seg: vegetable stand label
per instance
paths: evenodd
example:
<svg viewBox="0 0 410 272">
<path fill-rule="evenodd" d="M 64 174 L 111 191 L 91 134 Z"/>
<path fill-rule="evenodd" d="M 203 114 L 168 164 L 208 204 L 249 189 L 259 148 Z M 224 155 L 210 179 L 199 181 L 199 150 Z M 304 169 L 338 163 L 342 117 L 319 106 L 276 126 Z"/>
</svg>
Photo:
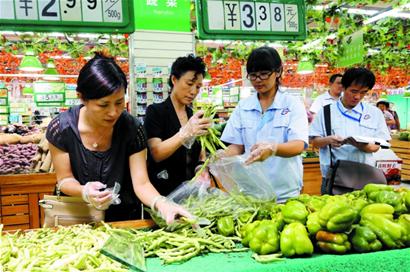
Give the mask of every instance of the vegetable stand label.
<svg viewBox="0 0 410 272">
<path fill-rule="evenodd" d="M 126 0 L 0 0 L 0 29 L 36 31 L 55 31 L 76 32 L 127 33 L 133 32 L 134 28 L 133 21 L 129 19 L 133 17 L 133 2 Z"/>
<path fill-rule="evenodd" d="M 65 98 L 65 93 L 63 92 L 59 93 L 36 93 L 35 96 L 35 102 L 38 103 L 49 103 L 64 102 Z"/>
<path fill-rule="evenodd" d="M 305 5 L 303 0 L 258 0 L 254 1 L 250 0 L 198 0 L 197 13 L 199 37 L 203 39 L 218 39 L 267 40 L 302 40 L 306 38 Z"/>
</svg>

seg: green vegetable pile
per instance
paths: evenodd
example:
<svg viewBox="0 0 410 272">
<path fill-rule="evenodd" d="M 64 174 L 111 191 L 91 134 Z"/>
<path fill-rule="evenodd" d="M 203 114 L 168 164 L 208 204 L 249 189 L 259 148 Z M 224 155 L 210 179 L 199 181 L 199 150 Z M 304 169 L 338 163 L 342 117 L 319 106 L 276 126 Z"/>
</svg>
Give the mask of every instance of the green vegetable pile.
<svg viewBox="0 0 410 272">
<path fill-rule="evenodd" d="M 262 255 L 255 260 L 276 261 L 282 256 L 289 257 L 303 255 L 311 255 L 316 249 L 322 253 L 343 254 L 354 251 L 362 253 L 387 249 L 396 249 L 410 246 L 410 191 L 402 188 L 395 191 L 390 185 L 368 184 L 361 190 L 343 195 L 333 196 L 326 195 L 322 196 L 315 196 L 303 195 L 290 199 L 284 204 L 280 204 L 272 207 L 268 219 L 254 221 L 247 224 L 241 229 L 242 244 L 248 247 L 257 254 Z"/>
</svg>

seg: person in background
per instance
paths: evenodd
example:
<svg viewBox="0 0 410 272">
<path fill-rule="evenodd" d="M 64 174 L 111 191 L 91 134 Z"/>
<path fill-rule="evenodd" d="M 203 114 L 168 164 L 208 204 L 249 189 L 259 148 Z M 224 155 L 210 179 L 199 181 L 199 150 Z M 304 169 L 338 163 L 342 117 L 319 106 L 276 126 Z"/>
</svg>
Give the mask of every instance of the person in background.
<svg viewBox="0 0 410 272">
<path fill-rule="evenodd" d="M 246 68 L 248 74 L 247 76 L 257 93 L 248 98 L 240 101 L 229 119 L 220 139 L 229 144 L 227 150 L 218 152 L 218 157 L 248 154 L 246 162 L 248 164 L 258 161 L 263 161 L 263 166 L 272 183 L 273 188 L 277 196 L 277 201 L 282 202 L 289 198 L 299 195 L 303 185 L 303 170 L 301 154 L 308 144 L 308 121 L 305 108 L 302 102 L 296 97 L 286 93 L 280 88 L 280 80 L 283 69 L 281 58 L 276 50 L 270 47 L 261 47 L 252 51 L 247 61 Z"/>
<path fill-rule="evenodd" d="M 313 116 L 312 118 L 318 113 L 320 109 L 327 105 L 337 101 L 340 97 L 343 89 L 342 86 L 341 82 L 342 76 L 341 74 L 334 74 L 330 77 L 329 81 L 330 87 L 329 91 L 326 92 L 318 96 L 314 101 L 311 106 L 309 110 L 312 114 Z"/>
<path fill-rule="evenodd" d="M 126 76 L 112 58 L 106 56 L 99 52 L 94 57 L 85 64 L 80 71 L 77 83 L 77 92 L 83 104 L 71 108 L 65 112 L 61 113 L 50 122 L 46 133 L 57 178 L 57 191 L 69 196 L 79 196 L 98 209 L 105 210 L 105 221 L 113 221 L 139 219 L 141 212 L 140 201 L 155 210 L 170 224 L 177 215 L 192 216 L 181 207 L 169 201 L 158 193 L 149 181 L 146 165 L 146 138 L 142 124 L 135 118 L 124 110 L 125 104 L 124 98 L 127 87 Z M 115 199 L 113 193 L 106 188 L 114 187 L 115 183 L 119 183 L 121 187 L 119 194 L 121 205 L 111 205 Z"/>
<path fill-rule="evenodd" d="M 395 110 L 395 104 L 393 102 L 389 102 L 389 106 L 387 110 L 393 115 L 395 122 L 395 124 L 394 125 L 389 128 L 392 129 L 400 131 L 400 122 L 399 117 L 396 111 Z"/>
<path fill-rule="evenodd" d="M 205 155 L 201 150 L 199 142 L 194 140 L 196 137 L 207 133 L 207 129 L 212 125 L 210 119 L 202 118 L 204 111 L 199 111 L 194 114 L 190 106 L 197 95 L 202 85 L 205 74 L 205 64 L 201 58 L 190 55 L 188 57 L 178 57 L 172 65 L 168 83 L 171 89 L 170 96 L 162 103 L 150 105 L 147 109 L 144 124 L 147 135 L 149 151 L 148 162 L 148 171 L 150 179 L 157 190 L 162 194 L 167 195 L 175 189 L 183 182 L 192 179 L 203 162 Z"/>
<path fill-rule="evenodd" d="M 391 138 L 383 115 L 379 109 L 372 105 L 362 101 L 368 92 L 375 85 L 375 76 L 371 71 L 365 68 L 351 68 L 346 71 L 342 77 L 343 95 L 337 102 L 330 105 L 332 135 L 327 136 L 325 125 L 323 107 L 319 112 L 311 125 L 309 134 L 311 143 L 315 147 L 320 148 L 320 164 L 322 176 L 322 185 L 321 190 L 323 194 L 326 188 L 325 179 L 327 173 L 330 166 L 330 155 L 329 146 L 332 146 L 333 161 L 342 160 L 347 160 L 365 163 L 374 166 L 375 162 L 373 158 L 373 153 L 379 150 L 379 145 L 359 143 L 353 140 L 344 141 L 351 136 L 363 136 L 390 140 Z"/>
<path fill-rule="evenodd" d="M 392 126 L 394 126 L 396 123 L 394 119 L 394 117 L 390 111 L 389 113 L 389 102 L 385 101 L 378 101 L 376 104 L 376 105 L 382 112 L 384 116 L 386 124 L 389 129 L 390 130 Z"/>
</svg>

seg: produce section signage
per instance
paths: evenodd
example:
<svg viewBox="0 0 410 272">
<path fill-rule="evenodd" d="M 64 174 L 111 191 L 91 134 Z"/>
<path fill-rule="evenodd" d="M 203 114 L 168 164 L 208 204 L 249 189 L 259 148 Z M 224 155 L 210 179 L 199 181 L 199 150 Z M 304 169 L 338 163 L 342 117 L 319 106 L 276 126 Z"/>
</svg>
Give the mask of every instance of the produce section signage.
<svg viewBox="0 0 410 272">
<path fill-rule="evenodd" d="M 304 40 L 306 37 L 306 10 L 304 0 L 196 0 L 198 32 L 200 39 L 226 39 L 249 40 Z"/>
<path fill-rule="evenodd" d="M 135 28 L 139 30 L 158 30 L 167 31 L 190 32 L 190 4 L 191 0 L 133 0 L 136 12 L 135 13 Z"/>
<path fill-rule="evenodd" d="M 6 30 L 29 31 L 52 32 L 60 31 L 61 32 L 108 33 L 130 33 L 134 31 L 133 16 L 133 2 L 129 0 L 0 0 L 0 29 Z"/>
<path fill-rule="evenodd" d="M 338 59 L 337 63 L 337 67 L 347 67 L 353 65 L 353 64 L 362 63 L 364 58 L 363 36 L 363 32 L 362 31 L 358 31 L 344 38 L 342 42 L 342 47 L 343 51 L 342 56 Z"/>
<path fill-rule="evenodd" d="M 34 95 L 34 100 L 37 106 L 62 106 L 65 101 L 65 82 L 40 82 L 42 81 L 33 83 Z"/>
</svg>

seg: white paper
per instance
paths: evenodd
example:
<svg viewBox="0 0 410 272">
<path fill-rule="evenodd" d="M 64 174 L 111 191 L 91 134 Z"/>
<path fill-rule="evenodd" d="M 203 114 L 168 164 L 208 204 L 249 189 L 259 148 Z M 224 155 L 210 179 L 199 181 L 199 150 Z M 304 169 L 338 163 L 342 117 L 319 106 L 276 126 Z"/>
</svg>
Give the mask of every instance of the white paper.
<svg viewBox="0 0 410 272">
<path fill-rule="evenodd" d="M 376 138 L 361 136 L 351 136 L 347 138 L 346 137 L 345 141 L 349 139 L 350 138 L 354 139 L 355 141 L 359 143 L 376 144 L 382 146 L 380 147 L 384 147 L 388 148 L 392 145 L 385 140 L 380 138 Z"/>
</svg>

